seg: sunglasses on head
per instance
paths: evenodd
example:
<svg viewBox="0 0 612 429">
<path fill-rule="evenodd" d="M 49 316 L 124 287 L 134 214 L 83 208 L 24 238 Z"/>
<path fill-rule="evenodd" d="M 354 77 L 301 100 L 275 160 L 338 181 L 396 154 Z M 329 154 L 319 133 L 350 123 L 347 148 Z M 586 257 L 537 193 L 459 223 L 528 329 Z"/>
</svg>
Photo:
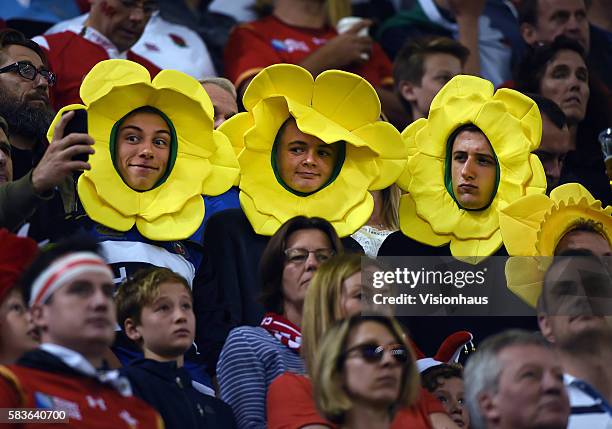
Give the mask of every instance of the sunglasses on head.
<svg viewBox="0 0 612 429">
<path fill-rule="evenodd" d="M 371 363 L 376 363 L 381 361 L 384 355 L 385 351 L 389 351 L 392 357 L 400 364 L 405 364 L 409 358 L 409 352 L 402 344 L 393 344 L 385 346 L 376 344 L 362 344 L 349 348 L 344 354 L 344 358 L 348 357 L 348 355 L 355 352 L 365 361 Z"/>
</svg>

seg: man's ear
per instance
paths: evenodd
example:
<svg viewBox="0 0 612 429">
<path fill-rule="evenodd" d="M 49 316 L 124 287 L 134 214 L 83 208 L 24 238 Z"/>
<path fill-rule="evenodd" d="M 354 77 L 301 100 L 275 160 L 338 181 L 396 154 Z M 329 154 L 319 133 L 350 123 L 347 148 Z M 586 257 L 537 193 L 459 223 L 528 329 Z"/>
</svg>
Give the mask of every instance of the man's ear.
<svg viewBox="0 0 612 429">
<path fill-rule="evenodd" d="M 539 313 L 537 317 L 539 328 L 543 336 L 547 341 L 551 343 L 555 343 L 555 338 L 554 336 L 550 318 L 549 316 L 543 313 Z"/>
<path fill-rule="evenodd" d="M 520 25 L 520 29 L 521 35 L 524 40 L 528 45 L 532 45 L 539 41 L 537 39 L 537 31 L 534 25 L 529 23 L 524 23 Z"/>
<path fill-rule="evenodd" d="M 138 344 L 142 339 L 142 335 L 140 331 L 139 327 L 131 318 L 127 318 L 125 321 L 124 326 L 124 331 L 128 337 L 129 338 L 133 341 L 137 342 Z"/>
<path fill-rule="evenodd" d="M 482 392 L 478 397 L 477 401 L 481 414 L 486 426 L 488 422 L 499 422 L 500 418 L 500 414 L 496 402 L 495 398 L 494 393 L 490 392 Z"/>
<path fill-rule="evenodd" d="M 409 102 L 415 102 L 416 100 L 416 96 L 414 92 L 415 87 L 413 83 L 409 81 L 403 80 L 399 83 L 398 89 L 400 94 L 402 98 Z"/>
<path fill-rule="evenodd" d="M 34 325 L 42 331 L 46 330 L 47 327 L 46 314 L 45 308 L 43 304 L 36 304 L 29 308 L 32 321 Z"/>
</svg>

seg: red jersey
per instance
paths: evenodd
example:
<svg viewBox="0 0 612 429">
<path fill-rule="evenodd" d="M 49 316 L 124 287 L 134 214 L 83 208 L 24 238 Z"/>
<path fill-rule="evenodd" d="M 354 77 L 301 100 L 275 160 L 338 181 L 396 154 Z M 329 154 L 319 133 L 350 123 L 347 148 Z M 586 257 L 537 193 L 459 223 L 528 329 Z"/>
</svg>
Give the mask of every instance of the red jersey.
<svg viewBox="0 0 612 429">
<path fill-rule="evenodd" d="M 0 408 L 32 408 L 64 410 L 70 423 L 48 423 L 43 426 L 47 429 L 73 427 L 92 429 L 124 428 L 129 429 L 163 429 L 164 425 L 158 413 L 143 401 L 135 397 L 123 397 L 111 386 L 104 384 L 93 378 L 85 376 L 63 374 L 16 365 L 0 366 Z M 0 424 L 0 426 L 13 429 L 43 427 L 39 424 L 28 423 L 19 425 L 11 424 Z"/>
<path fill-rule="evenodd" d="M 296 429 L 309 425 L 322 425 L 332 428 L 337 427 L 319 414 L 314 400 L 312 383 L 308 377 L 287 372 L 273 380 L 267 395 L 267 411 L 268 429 Z M 414 406 L 398 410 L 391 424 L 391 429 L 409 428 L 414 429 L 428 429 L 432 428 L 429 418 L 429 414 L 438 413 L 446 413 L 441 403 L 425 389 L 421 388 L 419 398 Z"/>
<path fill-rule="evenodd" d="M 337 31 L 331 27 L 325 27 L 321 29 L 314 29 L 292 26 L 285 23 L 273 16 L 269 16 L 260 20 L 240 25 L 233 30 L 225 47 L 224 54 L 224 60 L 225 74 L 238 88 L 243 81 L 253 76 L 264 68 L 270 65 L 280 63 L 298 64 L 327 41 L 337 36 Z M 392 85 L 392 63 L 377 43 L 373 43 L 370 61 L 360 65 L 343 69 L 359 75 L 376 87 Z"/>
<path fill-rule="evenodd" d="M 42 36 L 38 36 L 33 39 L 46 50 L 48 60 L 50 68 L 57 76 L 57 81 L 54 87 L 49 88 L 53 106 L 57 110 L 66 105 L 76 103 L 82 103 L 79 94 L 80 86 L 85 76 L 98 62 L 113 58 L 124 58 L 145 66 L 153 78 L 160 71 L 158 67 L 144 58 L 130 51 L 120 55 L 114 46 L 103 36 L 88 27 L 83 35 L 70 31 Z"/>
</svg>

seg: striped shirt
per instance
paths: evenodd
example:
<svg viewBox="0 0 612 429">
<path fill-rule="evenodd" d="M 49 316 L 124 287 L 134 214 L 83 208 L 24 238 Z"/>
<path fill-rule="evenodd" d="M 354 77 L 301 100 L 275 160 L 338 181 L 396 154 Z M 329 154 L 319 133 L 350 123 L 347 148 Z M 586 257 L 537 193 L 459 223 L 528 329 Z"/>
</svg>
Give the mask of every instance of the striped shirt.
<svg viewBox="0 0 612 429">
<path fill-rule="evenodd" d="M 564 374 L 564 383 L 567 389 L 570 401 L 571 408 L 571 412 L 567 429 L 612 429 L 612 408 L 605 398 L 590 385 L 586 382 L 576 378 L 568 374 Z"/>
<path fill-rule="evenodd" d="M 305 370 L 303 361 L 297 352 L 289 349 L 262 327 L 256 327 L 245 326 L 236 328 L 231 331 L 221 352 L 217 366 L 217 373 L 221 399 L 232 407 L 239 429 L 261 429 L 266 428 L 266 395 L 269 386 L 274 379 L 287 371 L 299 374 L 304 374 Z"/>
</svg>

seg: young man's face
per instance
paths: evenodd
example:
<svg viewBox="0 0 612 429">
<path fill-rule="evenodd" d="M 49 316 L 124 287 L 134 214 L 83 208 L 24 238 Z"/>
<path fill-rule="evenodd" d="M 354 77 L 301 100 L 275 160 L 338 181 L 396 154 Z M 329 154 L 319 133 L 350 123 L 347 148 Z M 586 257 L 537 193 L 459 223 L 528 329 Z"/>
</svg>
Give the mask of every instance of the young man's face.
<svg viewBox="0 0 612 429">
<path fill-rule="evenodd" d="M 43 342 L 54 343 L 76 351 L 84 355 L 92 354 L 92 350 L 110 346 L 115 338 L 116 311 L 113 299 L 114 285 L 110 273 L 90 272 L 83 272 L 66 284 L 58 288 L 45 303 L 33 305 L 32 310 L 35 325 L 40 328 Z"/>
<path fill-rule="evenodd" d="M 585 0 L 527 0 L 530 1 L 537 1 L 537 10 L 536 25 L 528 24 L 521 25 L 521 32 L 523 37 L 528 44 L 532 45 L 538 42 L 552 42 L 558 35 L 564 35 L 575 40 L 588 52 L 590 45 L 590 36 L 585 4 Z"/>
<path fill-rule="evenodd" d="M 183 284 L 176 282 L 165 282 L 159 285 L 159 292 L 153 302 L 143 307 L 141 313 L 140 324 L 126 330 L 131 339 L 141 342 L 146 358 L 163 361 L 175 360 L 183 355 L 189 348 L 193 342 L 195 335 L 195 317 L 192 305 L 192 297 Z"/>
<path fill-rule="evenodd" d="M 0 349 L 10 351 L 16 358 L 24 353 L 37 347 L 40 340 L 38 333 L 32 321 L 31 316 L 25 304 L 21 295 L 17 289 L 13 289 L 6 297 L 0 306 Z"/>
<path fill-rule="evenodd" d="M 485 135 L 481 132 L 463 131 L 457 135 L 452 146 L 451 163 L 452 188 L 456 199 L 463 208 L 475 210 L 484 208 L 490 201 L 495 191 L 497 171 L 496 167 L 497 163 L 492 148 Z"/>
<path fill-rule="evenodd" d="M 126 184 L 133 189 L 139 191 L 147 191 L 153 188 L 166 172 L 166 167 L 169 162 L 171 147 L 171 134 L 168 125 L 162 117 L 154 113 L 146 112 L 138 112 L 130 115 L 122 123 L 117 134 L 116 153 L 116 163 L 118 172 Z"/>
<path fill-rule="evenodd" d="M 430 106 L 433 99 L 443 86 L 455 76 L 463 72 L 460 60 L 456 57 L 452 55 L 444 53 L 433 53 L 425 56 L 423 67 L 423 76 L 419 85 L 405 81 L 407 82 L 400 84 L 400 91 L 402 96 L 409 102 L 412 107 L 414 120 L 423 117 L 427 117 L 429 112 Z"/>
<path fill-rule="evenodd" d="M 283 131 L 277 150 L 277 161 L 279 173 L 285 184 L 295 191 L 307 193 L 318 191 L 331 177 L 337 162 L 339 148 L 338 144 L 327 144 L 317 137 L 300 131 L 294 119 L 289 119 Z"/>
</svg>

